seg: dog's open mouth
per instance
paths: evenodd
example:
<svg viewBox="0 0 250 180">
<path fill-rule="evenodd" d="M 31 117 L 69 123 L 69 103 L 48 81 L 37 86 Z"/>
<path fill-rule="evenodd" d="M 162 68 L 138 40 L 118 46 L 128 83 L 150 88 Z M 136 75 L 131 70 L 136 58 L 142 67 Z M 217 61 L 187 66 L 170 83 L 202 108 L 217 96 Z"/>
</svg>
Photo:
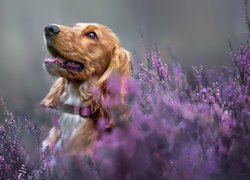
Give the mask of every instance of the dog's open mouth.
<svg viewBox="0 0 250 180">
<path fill-rule="evenodd" d="M 79 71 L 83 70 L 84 66 L 83 64 L 75 61 L 69 60 L 65 58 L 61 55 L 60 54 L 53 46 L 49 45 L 47 45 L 48 50 L 52 56 L 53 57 L 49 57 L 45 58 L 44 63 L 46 64 L 50 64 L 52 63 L 57 65 L 62 68 L 72 71 Z"/>
</svg>

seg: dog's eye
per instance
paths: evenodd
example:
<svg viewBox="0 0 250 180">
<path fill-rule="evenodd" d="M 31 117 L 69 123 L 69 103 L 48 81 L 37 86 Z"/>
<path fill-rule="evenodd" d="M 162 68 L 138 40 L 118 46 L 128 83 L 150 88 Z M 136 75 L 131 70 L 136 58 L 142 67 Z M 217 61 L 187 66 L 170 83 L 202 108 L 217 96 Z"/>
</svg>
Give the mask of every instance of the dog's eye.
<svg viewBox="0 0 250 180">
<path fill-rule="evenodd" d="M 96 33 L 92 31 L 93 32 L 90 32 L 86 33 L 86 36 L 92 39 L 97 39 L 97 34 Z"/>
</svg>

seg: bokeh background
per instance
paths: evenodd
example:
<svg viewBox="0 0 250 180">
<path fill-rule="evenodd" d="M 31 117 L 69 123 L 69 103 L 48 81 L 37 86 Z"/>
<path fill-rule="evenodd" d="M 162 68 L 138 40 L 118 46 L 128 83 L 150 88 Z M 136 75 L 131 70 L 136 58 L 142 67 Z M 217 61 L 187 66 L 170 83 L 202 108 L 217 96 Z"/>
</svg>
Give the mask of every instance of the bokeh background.
<svg viewBox="0 0 250 180">
<path fill-rule="evenodd" d="M 49 118 L 45 114 L 39 104 L 40 100 L 46 95 L 54 79 L 43 70 L 42 63 L 47 54 L 43 39 L 43 30 L 45 26 L 51 23 L 56 23 L 71 26 L 78 22 L 95 22 L 104 24 L 110 27 L 119 37 L 124 47 L 134 53 L 142 55 L 143 51 L 142 43 L 140 35 L 142 33 L 148 47 L 152 48 L 156 42 L 157 42 L 165 62 L 170 64 L 170 57 L 168 50 L 170 49 L 184 67 L 187 68 L 193 65 L 203 64 L 207 67 L 219 70 L 223 64 L 232 66 L 228 51 L 228 40 L 231 40 L 236 50 L 246 38 L 246 26 L 244 22 L 244 0 L 143 0 L 91 0 L 87 1 L 83 0 L 76 0 L 72 1 L 64 0 L 21 0 L 0 0 L 0 7 L 0 96 L 3 97 L 9 109 L 18 115 L 25 115 L 30 119 L 36 120 L 40 123 L 49 122 Z"/>
</svg>

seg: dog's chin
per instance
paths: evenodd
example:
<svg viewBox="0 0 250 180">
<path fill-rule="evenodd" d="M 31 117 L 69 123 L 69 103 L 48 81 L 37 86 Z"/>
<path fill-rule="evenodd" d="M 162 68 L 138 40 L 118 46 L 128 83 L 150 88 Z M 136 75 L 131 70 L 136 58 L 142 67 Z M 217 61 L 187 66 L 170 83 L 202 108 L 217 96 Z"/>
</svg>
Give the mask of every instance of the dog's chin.
<svg viewBox="0 0 250 180">
<path fill-rule="evenodd" d="M 71 80 L 81 81 L 85 79 L 86 77 L 82 71 L 73 71 L 66 68 L 62 67 L 56 63 L 43 63 L 43 65 L 48 74 L 52 75 L 50 76 L 58 77 L 62 77 L 66 79 Z"/>
<path fill-rule="evenodd" d="M 58 65 L 51 63 L 45 63 L 43 64 L 45 69 L 48 73 L 49 74 L 56 77 L 62 77 L 62 71 L 65 71 L 66 74 L 66 70 L 60 69 L 60 67 L 58 67 Z"/>
</svg>

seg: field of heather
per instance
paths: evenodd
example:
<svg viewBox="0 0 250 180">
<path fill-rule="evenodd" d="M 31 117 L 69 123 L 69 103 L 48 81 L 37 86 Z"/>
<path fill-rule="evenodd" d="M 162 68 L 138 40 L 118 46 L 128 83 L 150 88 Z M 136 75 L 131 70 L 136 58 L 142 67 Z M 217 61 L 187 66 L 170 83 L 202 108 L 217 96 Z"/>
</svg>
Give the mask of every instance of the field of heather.
<svg viewBox="0 0 250 180">
<path fill-rule="evenodd" d="M 126 100 L 132 113 L 129 121 L 124 121 L 122 112 L 115 108 L 111 113 L 116 125 L 111 132 L 106 134 L 95 144 L 93 157 L 85 156 L 77 157 L 68 157 L 59 153 L 55 153 L 48 148 L 41 150 L 41 142 L 45 136 L 43 126 L 36 120 L 31 120 L 23 114 L 16 114 L 11 112 L 5 102 L 5 97 L 0 98 L 0 110 L 2 119 L 0 126 L 0 179 L 95 179 L 99 180 L 104 179 L 148 179 L 193 180 L 250 179 L 250 40 L 250 8 L 246 0 L 245 21 L 248 28 L 246 38 L 240 47 L 235 47 L 234 43 L 228 42 L 228 53 L 233 66 L 224 65 L 219 68 L 206 68 L 201 65 L 188 67 L 193 73 L 188 72 L 177 59 L 170 59 L 170 63 L 166 63 L 157 45 L 149 49 L 142 37 L 143 54 L 134 53 L 133 60 L 133 78 L 126 81 L 126 85 L 128 89 L 128 95 Z M 112 76 L 108 84 L 109 90 L 115 96 L 120 87 L 117 83 L 116 76 Z M 102 131 L 102 124 L 101 119 L 98 128 Z"/>
</svg>

